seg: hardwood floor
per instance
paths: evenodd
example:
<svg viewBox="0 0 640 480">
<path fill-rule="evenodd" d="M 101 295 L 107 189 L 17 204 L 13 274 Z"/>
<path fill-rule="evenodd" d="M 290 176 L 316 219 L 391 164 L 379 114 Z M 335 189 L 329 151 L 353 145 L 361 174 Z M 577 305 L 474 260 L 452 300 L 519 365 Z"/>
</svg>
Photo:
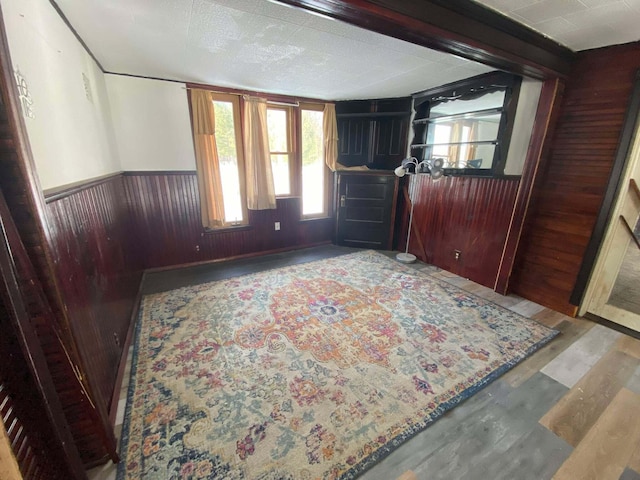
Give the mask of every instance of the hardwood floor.
<svg viewBox="0 0 640 480">
<path fill-rule="evenodd" d="M 513 295 L 502 296 L 485 287 L 418 261 L 414 268 L 559 330 L 561 334 L 546 346 L 438 420 L 431 426 L 400 447 L 360 477 L 365 480 L 510 479 L 556 479 L 640 480 L 640 341 L 586 319 L 574 319 Z M 144 277 L 143 292 L 147 294 L 293 264 L 317 260 L 356 251 L 345 247 L 326 246 L 280 254 L 166 271 L 149 273 Z M 118 409 L 116 432 L 121 432 L 131 359 L 130 354 Z M 109 464 L 89 472 L 90 480 L 115 479 L 115 466 Z"/>
</svg>

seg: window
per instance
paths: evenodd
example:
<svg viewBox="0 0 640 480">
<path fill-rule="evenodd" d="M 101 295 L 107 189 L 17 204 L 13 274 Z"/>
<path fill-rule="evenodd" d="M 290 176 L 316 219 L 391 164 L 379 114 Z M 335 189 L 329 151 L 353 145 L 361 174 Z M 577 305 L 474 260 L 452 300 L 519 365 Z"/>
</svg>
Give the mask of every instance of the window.
<svg viewBox="0 0 640 480">
<path fill-rule="evenodd" d="M 327 178 L 324 157 L 323 128 L 324 106 L 320 104 L 305 104 L 297 108 L 285 106 L 269 106 L 267 110 L 267 125 L 272 168 L 276 195 L 280 197 L 293 196 L 301 196 L 302 216 L 306 218 L 322 217 L 327 215 Z M 299 148 L 295 150 L 293 137 L 299 137 Z M 297 136 L 292 132 L 298 132 Z"/>
<path fill-rule="evenodd" d="M 215 93 L 208 90 L 194 88 L 190 94 L 194 140 L 198 177 L 202 222 L 205 227 L 211 230 L 249 224 L 246 170 L 244 152 L 243 125 L 241 102 L 243 97 L 235 94 Z M 324 103 L 307 103 L 298 106 L 266 103 L 266 125 L 268 145 L 268 158 L 260 158 L 271 163 L 276 197 L 287 198 L 288 211 L 299 206 L 299 216 L 304 219 L 324 218 L 328 216 L 331 183 L 325 162 L 324 141 Z M 265 205 L 255 205 L 268 208 L 272 206 L 272 196 Z"/>
<path fill-rule="evenodd" d="M 225 226 L 245 224 L 247 220 L 244 191 L 242 179 L 244 175 L 243 168 L 244 164 L 242 156 L 241 142 L 240 129 L 239 97 L 235 95 L 213 94 L 213 100 L 215 116 L 215 129 L 223 197 L 224 207 Z"/>
<path fill-rule="evenodd" d="M 291 180 L 291 167 L 293 154 L 292 139 L 291 107 L 269 107 L 267 110 L 267 125 L 269 144 L 275 191 L 276 196 L 288 196 L 292 195 Z"/>
<path fill-rule="evenodd" d="M 414 95 L 416 115 L 414 122 L 414 138 L 411 152 L 422 161 L 441 157 L 444 161 L 445 173 L 451 175 L 501 175 L 504 170 L 515 113 L 521 79 L 513 75 L 497 72 L 492 72 Z"/>
<path fill-rule="evenodd" d="M 300 111 L 301 121 L 301 152 L 302 202 L 302 217 L 312 217 L 325 216 L 327 212 L 326 177 L 326 167 L 324 159 L 323 116 L 322 106 L 318 105 L 316 109 L 311 106 L 301 107 Z"/>
</svg>

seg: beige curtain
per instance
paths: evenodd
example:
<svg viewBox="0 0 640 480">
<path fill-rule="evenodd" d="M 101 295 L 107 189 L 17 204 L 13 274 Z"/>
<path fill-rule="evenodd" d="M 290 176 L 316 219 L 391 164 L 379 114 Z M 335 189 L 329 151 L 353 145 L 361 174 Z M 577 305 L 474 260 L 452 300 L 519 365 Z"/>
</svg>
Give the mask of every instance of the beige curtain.
<svg viewBox="0 0 640 480">
<path fill-rule="evenodd" d="M 450 145 L 448 149 L 448 166 L 452 168 L 458 168 L 459 145 Z M 452 126 L 450 140 L 451 143 L 456 143 L 460 142 L 462 134 L 462 127 L 461 122 L 454 122 Z"/>
<path fill-rule="evenodd" d="M 224 205 L 219 161 L 215 135 L 215 118 L 213 102 L 210 91 L 194 89 L 191 92 L 191 100 L 196 164 L 200 198 L 202 225 L 209 228 L 221 227 L 224 223 Z"/>
<path fill-rule="evenodd" d="M 324 150 L 325 162 L 331 171 L 335 171 L 338 167 L 338 139 L 336 113 L 334 104 L 325 104 L 324 110 L 323 121 Z"/>
<path fill-rule="evenodd" d="M 471 142 L 477 140 L 478 130 L 478 121 L 469 121 L 468 126 L 470 127 L 470 131 L 468 141 Z M 467 152 L 467 158 L 464 160 L 470 161 L 476 159 L 477 145 L 469 144 Z"/>
<path fill-rule="evenodd" d="M 245 97 L 243 126 L 243 137 L 245 153 L 247 205 L 248 209 L 255 210 L 276 209 L 275 189 L 274 185 L 269 146 L 267 126 L 267 104 L 265 99 L 253 97 Z"/>
</svg>

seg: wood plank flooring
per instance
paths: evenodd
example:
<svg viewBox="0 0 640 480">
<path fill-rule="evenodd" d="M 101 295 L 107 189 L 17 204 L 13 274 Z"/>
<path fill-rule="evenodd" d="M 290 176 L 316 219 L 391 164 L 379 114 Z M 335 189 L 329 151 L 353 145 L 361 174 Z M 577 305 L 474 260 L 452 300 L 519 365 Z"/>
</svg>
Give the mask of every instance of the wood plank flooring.
<svg viewBox="0 0 640 480">
<path fill-rule="evenodd" d="M 414 268 L 559 330 L 561 334 L 546 346 L 438 420 L 431 426 L 400 447 L 359 478 L 366 480 L 552 479 L 640 480 L 640 341 L 585 319 L 574 319 L 513 295 L 502 296 L 487 288 L 447 272 L 418 262 Z M 356 250 L 340 247 L 327 246 L 262 257 L 147 274 L 143 286 L 145 294 L 348 253 Z M 108 464 L 88 472 L 91 480 L 115 480 L 115 466 Z M 119 404 L 116 431 L 120 434 L 128 383 L 128 369 Z"/>
</svg>

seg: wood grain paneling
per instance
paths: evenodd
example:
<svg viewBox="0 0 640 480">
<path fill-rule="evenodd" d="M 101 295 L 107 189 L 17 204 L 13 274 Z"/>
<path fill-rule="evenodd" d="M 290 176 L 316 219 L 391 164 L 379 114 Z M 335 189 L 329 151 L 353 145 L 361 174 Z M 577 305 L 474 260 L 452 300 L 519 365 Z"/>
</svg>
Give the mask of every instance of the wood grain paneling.
<svg viewBox="0 0 640 480">
<path fill-rule="evenodd" d="M 277 210 L 249 211 L 249 226 L 218 231 L 204 232 L 201 224 L 197 180 L 194 172 L 126 172 L 123 178 L 130 211 L 135 239 L 133 250 L 136 257 L 142 259 L 145 269 L 199 262 L 288 248 L 294 248 L 330 241 L 333 233 L 334 223 L 332 218 L 309 220 L 300 220 L 300 198 L 285 198 L 277 200 Z M 281 231 L 275 231 L 274 222 L 281 222 Z"/>
<path fill-rule="evenodd" d="M 55 397 L 44 399 L 49 404 L 58 400 L 62 405 L 64 416 L 73 435 L 73 442 L 68 442 L 62 447 L 70 452 L 74 442 L 85 466 L 110 456 L 117 459 L 115 437 L 108 421 L 107 405 L 94 387 L 93 378 L 86 373 L 78 351 L 76 342 L 69 324 L 53 267 L 45 212 L 46 208 L 37 176 L 24 122 L 4 28 L 0 27 L 0 189 L 4 195 L 16 233 L 15 237 L 19 240 L 11 245 L 12 250 L 22 247 L 24 251 L 16 271 L 18 286 L 28 316 L 36 333 L 55 387 Z M 59 439 L 51 435 L 47 440 L 53 444 Z"/>
<path fill-rule="evenodd" d="M 85 188 L 79 188 L 49 197 L 47 201 L 46 212 L 49 229 L 52 256 L 56 266 L 56 272 L 68 318 L 87 372 L 93 379 L 105 404 L 109 406 L 136 295 L 141 277 L 141 263 L 136 256 L 130 254 L 129 242 L 135 238 L 132 234 L 121 174 L 98 182 L 88 183 Z"/>
<path fill-rule="evenodd" d="M 410 244 L 410 252 L 427 262 L 491 288 L 494 287 L 519 184 L 519 178 L 506 178 L 500 179 L 465 177 L 446 177 L 434 182 L 429 175 L 411 176 L 410 181 L 415 183 L 414 226 Z M 406 238 L 406 225 L 401 225 L 400 238 Z M 422 240 L 424 251 L 419 247 L 418 237 Z M 403 240 L 397 247 L 404 250 L 405 244 Z M 456 261 L 455 250 L 460 251 L 460 258 Z M 402 202 L 401 208 L 407 209 L 407 202 Z M 406 215 L 398 215 L 406 219 Z"/>
<path fill-rule="evenodd" d="M 533 201 L 526 222 L 511 279 L 511 289 L 521 296 L 573 316 L 577 307 L 569 302 L 603 199 L 611 171 L 633 85 L 636 70 L 640 65 L 640 43 L 580 52 L 566 86 L 560 114 L 548 157 L 544 161 L 534 188 Z"/>
</svg>

